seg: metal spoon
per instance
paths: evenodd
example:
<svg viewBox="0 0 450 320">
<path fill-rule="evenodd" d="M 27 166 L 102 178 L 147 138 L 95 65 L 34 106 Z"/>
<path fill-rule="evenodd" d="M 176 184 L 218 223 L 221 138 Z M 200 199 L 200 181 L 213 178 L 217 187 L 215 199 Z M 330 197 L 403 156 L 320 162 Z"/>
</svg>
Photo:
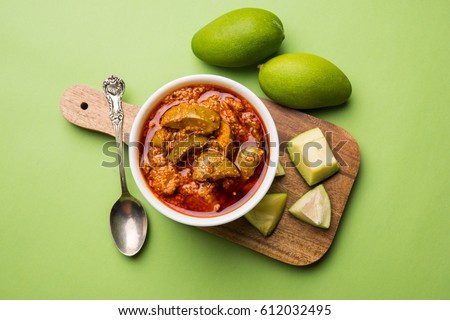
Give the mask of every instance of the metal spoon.
<svg viewBox="0 0 450 320">
<path fill-rule="evenodd" d="M 109 115 L 114 129 L 117 148 L 117 155 L 119 166 L 122 192 L 121 196 L 113 206 L 110 215 L 110 225 L 112 236 L 119 251 L 127 256 L 132 256 L 136 254 L 144 244 L 147 232 L 147 216 L 144 209 L 138 200 L 133 197 L 129 192 L 127 187 L 123 161 L 123 120 L 124 116 L 122 106 L 122 97 L 125 89 L 125 85 L 122 79 L 113 75 L 103 82 L 103 89 L 109 105 Z"/>
</svg>

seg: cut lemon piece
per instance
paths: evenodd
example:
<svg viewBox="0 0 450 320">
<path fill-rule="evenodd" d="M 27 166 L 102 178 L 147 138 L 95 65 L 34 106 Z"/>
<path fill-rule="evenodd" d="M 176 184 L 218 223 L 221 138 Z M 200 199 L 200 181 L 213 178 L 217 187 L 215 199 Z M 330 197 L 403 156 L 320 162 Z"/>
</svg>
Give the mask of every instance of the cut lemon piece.
<svg viewBox="0 0 450 320">
<path fill-rule="evenodd" d="M 311 186 L 316 184 L 331 176 L 339 170 L 339 165 L 330 148 L 322 132 L 319 128 L 315 128 L 300 134 L 289 141 L 287 148 L 290 158 L 306 182 Z"/>
<path fill-rule="evenodd" d="M 288 211 L 293 215 L 303 221 L 314 226 L 326 229 L 328 229 L 330 225 L 331 215 L 331 207 L 329 197 L 325 189 L 322 184 L 321 184 L 316 187 L 305 194 L 291 206 Z"/>
<path fill-rule="evenodd" d="M 273 231 L 278 224 L 282 216 L 285 206 L 287 198 L 287 193 L 273 193 L 269 194 L 266 194 L 260 202 L 249 212 L 244 216 L 255 228 L 265 236 L 269 236 Z"/>
</svg>

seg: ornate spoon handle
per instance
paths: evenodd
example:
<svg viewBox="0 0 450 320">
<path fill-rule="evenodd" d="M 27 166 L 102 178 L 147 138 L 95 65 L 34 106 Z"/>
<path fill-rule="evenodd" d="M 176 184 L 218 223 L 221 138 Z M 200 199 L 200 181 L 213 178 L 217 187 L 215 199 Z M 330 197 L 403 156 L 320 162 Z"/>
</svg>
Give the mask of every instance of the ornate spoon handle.
<svg viewBox="0 0 450 320">
<path fill-rule="evenodd" d="M 114 130 L 117 148 L 117 154 L 119 166 L 120 176 L 121 181 L 122 193 L 129 194 L 128 189 L 126 184 L 126 180 L 123 161 L 123 121 L 124 115 L 122 107 L 122 98 L 125 88 L 125 84 L 123 80 L 113 75 L 112 75 L 103 82 L 103 90 L 109 105 L 109 114 L 112 124 Z"/>
</svg>

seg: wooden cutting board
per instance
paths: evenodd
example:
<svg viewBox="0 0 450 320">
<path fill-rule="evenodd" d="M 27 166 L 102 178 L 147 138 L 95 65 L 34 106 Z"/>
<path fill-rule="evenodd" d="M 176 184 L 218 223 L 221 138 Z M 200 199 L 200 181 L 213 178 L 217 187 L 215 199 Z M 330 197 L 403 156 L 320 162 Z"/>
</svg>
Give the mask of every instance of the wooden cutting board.
<svg viewBox="0 0 450 320">
<path fill-rule="evenodd" d="M 349 133 L 335 125 L 306 114 L 300 111 L 283 107 L 265 99 L 261 99 L 267 107 L 275 120 L 280 140 L 280 158 L 286 165 L 286 176 L 276 178 L 269 192 L 288 192 L 288 198 L 285 211 L 280 222 L 272 235 L 265 238 L 243 218 L 222 226 L 201 228 L 203 230 L 256 251 L 273 258 L 292 265 L 301 266 L 308 265 L 320 259 L 327 251 L 331 245 L 336 233 L 355 179 L 358 172 L 360 161 L 360 153 L 358 144 Z M 286 148 L 286 144 L 291 138 L 304 131 L 318 126 L 325 135 L 329 144 L 341 166 L 340 171 L 323 183 L 330 197 L 332 211 L 331 226 L 327 230 L 314 227 L 307 224 L 288 214 L 287 210 L 291 205 L 311 188 L 304 181 L 289 159 Z M 78 126 L 114 136 L 108 113 L 107 103 L 102 92 L 84 85 L 76 85 L 66 90 L 60 100 L 60 106 L 63 116 L 70 122 Z M 139 110 L 138 106 L 123 103 L 124 114 L 124 140 L 128 144 L 129 134 L 133 121 Z"/>
</svg>

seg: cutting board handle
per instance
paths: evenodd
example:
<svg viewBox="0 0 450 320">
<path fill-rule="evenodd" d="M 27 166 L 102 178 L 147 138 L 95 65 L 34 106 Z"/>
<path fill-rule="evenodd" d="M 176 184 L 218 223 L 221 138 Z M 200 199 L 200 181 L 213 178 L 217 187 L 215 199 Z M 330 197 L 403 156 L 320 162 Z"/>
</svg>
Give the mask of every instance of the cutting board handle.
<svg viewBox="0 0 450 320">
<path fill-rule="evenodd" d="M 109 108 L 104 94 L 100 91 L 84 85 L 75 85 L 65 90 L 60 101 L 60 109 L 65 119 L 74 124 L 81 127 L 114 136 L 113 130 L 109 116 Z M 139 110 L 138 106 L 122 103 L 124 114 L 123 130 L 124 134 L 124 142 L 128 143 L 132 124 Z"/>
</svg>

